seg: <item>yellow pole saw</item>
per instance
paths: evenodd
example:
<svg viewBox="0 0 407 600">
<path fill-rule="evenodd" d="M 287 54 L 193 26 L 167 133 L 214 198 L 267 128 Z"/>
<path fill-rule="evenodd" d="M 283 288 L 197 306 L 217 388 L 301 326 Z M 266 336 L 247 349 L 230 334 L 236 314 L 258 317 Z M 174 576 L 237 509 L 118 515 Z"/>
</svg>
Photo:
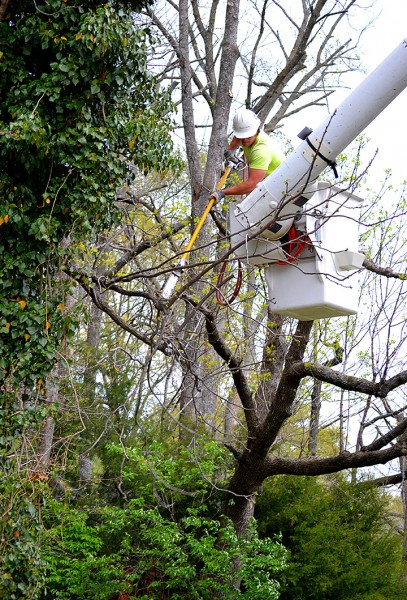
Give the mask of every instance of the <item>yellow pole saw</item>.
<svg viewBox="0 0 407 600">
<path fill-rule="evenodd" d="M 162 292 L 162 296 L 165 300 L 169 299 L 177 283 L 182 271 L 182 267 L 186 265 L 188 256 L 210 211 L 215 202 L 215 198 L 210 198 L 209 202 L 206 207 L 205 210 L 200 219 L 185 250 L 180 259 L 178 264 L 165 284 Z M 216 189 L 220 190 L 224 184 L 230 172 L 232 167 L 228 165 L 219 182 Z"/>
</svg>

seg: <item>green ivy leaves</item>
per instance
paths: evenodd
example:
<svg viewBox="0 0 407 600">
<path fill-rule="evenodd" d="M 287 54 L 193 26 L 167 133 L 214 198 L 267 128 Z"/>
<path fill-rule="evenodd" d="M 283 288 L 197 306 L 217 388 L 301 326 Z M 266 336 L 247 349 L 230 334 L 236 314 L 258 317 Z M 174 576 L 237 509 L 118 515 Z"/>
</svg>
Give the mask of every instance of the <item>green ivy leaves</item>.
<svg viewBox="0 0 407 600">
<path fill-rule="evenodd" d="M 160 92 L 148 68 L 146 50 L 153 42 L 149 31 L 136 26 L 131 10 L 143 2 L 50 0 L 43 6 L 24 0 L 9 3 L 5 19 L 0 24 L 1 44 L 0 59 L 0 252 L 2 264 L 0 277 L 0 458 L 22 456 L 23 431 L 36 432 L 36 419 L 43 419 L 42 400 L 46 395 L 46 378 L 52 370 L 61 344 L 67 344 L 76 327 L 75 313 L 65 308 L 70 284 L 63 270 L 78 264 L 82 252 L 98 234 L 118 219 L 115 203 L 117 189 L 130 178 L 129 161 L 133 162 L 132 172 L 175 168 L 179 165 L 170 137 L 172 106 L 167 95 Z M 8 598 L 37 597 L 42 566 L 37 560 L 35 527 L 32 536 L 14 538 L 14 531 L 29 530 L 29 506 L 24 505 L 25 484 L 23 480 L 18 491 L 23 501 L 17 502 L 11 487 L 0 491 L 1 502 L 10 502 L 10 536 L 0 542 L 2 560 L 8 575 L 0 584 Z M 9 481 L 17 469 L 14 459 L 9 458 Z"/>
<path fill-rule="evenodd" d="M 80 7 L 55 0 L 49 0 L 46 13 L 30 5 L 12 15 L 9 23 L 1 23 L 4 45 L 0 59 L 0 126 L 2 134 L 0 150 L 0 211 L 3 221 L 0 230 L 0 244 L 4 267 L 0 281 L 1 313 L 7 320 L 13 298 L 31 296 L 30 306 L 36 301 L 35 315 L 46 312 L 45 304 L 52 295 L 56 305 L 64 300 L 55 283 L 51 294 L 46 282 L 75 249 L 76 242 L 87 236 L 93 237 L 118 219 L 114 203 L 118 187 L 129 178 L 128 162 L 133 161 L 140 170 L 177 168 L 178 160 L 173 154 L 170 135 L 172 106 L 167 95 L 159 92 L 148 69 L 146 48 L 153 43 L 149 30 L 138 28 L 127 10 L 127 3 L 81 3 Z M 34 338 L 47 339 L 49 357 L 67 331 L 60 318 L 60 331 L 53 322 L 54 337 L 41 338 L 35 328 L 34 312 L 8 330 L 5 323 L 0 331 L 2 348 L 10 358 L 7 372 L 21 360 L 23 349 L 16 345 L 17 340 L 24 340 L 26 353 L 33 343 L 40 349 Z M 61 252 L 61 241 L 68 238 L 71 244 Z M 44 361 L 44 373 L 52 367 Z M 28 333 L 31 339 L 24 339 L 24 333 Z"/>
</svg>

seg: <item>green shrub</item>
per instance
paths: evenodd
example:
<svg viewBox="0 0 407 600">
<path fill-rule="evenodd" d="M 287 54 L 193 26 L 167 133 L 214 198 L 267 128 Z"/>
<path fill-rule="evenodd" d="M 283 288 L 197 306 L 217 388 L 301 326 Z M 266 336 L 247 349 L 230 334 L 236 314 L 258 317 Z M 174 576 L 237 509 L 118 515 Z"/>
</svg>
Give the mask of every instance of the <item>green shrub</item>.
<svg viewBox="0 0 407 600">
<path fill-rule="evenodd" d="M 289 551 L 288 567 L 284 572 L 281 598 L 285 600 L 378 600 L 382 598 L 389 600 L 400 600 L 406 597 L 400 587 L 401 563 L 401 538 L 396 533 L 389 520 L 384 519 L 388 498 L 378 489 L 349 484 L 338 475 L 329 479 L 286 476 L 279 476 L 266 482 L 265 489 L 257 504 L 256 513 L 260 533 L 269 536 L 281 532 L 283 543 Z"/>
<path fill-rule="evenodd" d="M 214 519 L 207 515 L 205 505 L 199 510 L 190 510 L 187 516 L 176 522 L 162 516 L 157 508 L 144 508 L 142 501 L 133 500 L 125 507 L 104 507 L 97 511 L 78 511 L 54 500 L 47 509 L 47 521 L 53 524 L 42 540 L 43 556 L 48 566 L 47 585 L 47 598 L 62 600 L 110 599 L 126 592 L 137 597 L 159 599 L 165 596 L 174 600 L 187 598 L 200 600 L 213 598 L 215 593 L 226 599 L 274 600 L 280 595 L 276 575 L 285 567 L 285 550 L 277 540 L 259 539 L 254 522 L 244 538 L 238 539 L 230 522 L 224 519 Z M 241 565 L 236 572 L 235 564 Z"/>
</svg>

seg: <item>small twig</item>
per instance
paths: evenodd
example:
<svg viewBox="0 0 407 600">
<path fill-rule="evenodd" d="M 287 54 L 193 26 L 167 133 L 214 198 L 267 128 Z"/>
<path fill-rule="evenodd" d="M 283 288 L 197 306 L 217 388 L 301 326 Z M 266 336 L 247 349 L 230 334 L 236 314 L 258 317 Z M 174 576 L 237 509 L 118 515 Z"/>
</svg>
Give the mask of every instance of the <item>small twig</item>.
<svg viewBox="0 0 407 600">
<path fill-rule="evenodd" d="M 45 91 L 40 97 L 37 102 L 30 116 L 31 117 L 33 117 L 36 110 L 38 106 L 45 94 Z"/>
</svg>

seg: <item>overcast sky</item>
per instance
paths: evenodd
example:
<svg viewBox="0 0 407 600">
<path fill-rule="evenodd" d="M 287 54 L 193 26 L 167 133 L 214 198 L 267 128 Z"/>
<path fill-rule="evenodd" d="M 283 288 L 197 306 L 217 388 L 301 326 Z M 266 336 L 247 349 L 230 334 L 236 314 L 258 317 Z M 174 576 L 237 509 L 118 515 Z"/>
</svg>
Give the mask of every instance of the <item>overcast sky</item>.
<svg viewBox="0 0 407 600">
<path fill-rule="evenodd" d="M 407 88 L 397 97 L 389 107 L 378 116 L 365 132 L 379 150 L 377 168 L 392 168 L 395 178 L 395 183 L 407 180 L 407 120 L 406 116 L 407 102 Z M 403 39 L 407 37 L 407 0 L 380 0 L 376 3 L 381 7 L 381 13 L 371 28 L 362 39 L 362 46 L 364 54 L 364 62 L 369 72 L 382 62 Z"/>
<path fill-rule="evenodd" d="M 363 131 L 370 139 L 371 156 L 377 148 L 378 154 L 373 167 L 375 174 L 380 180 L 384 169 L 391 168 L 394 176 L 394 186 L 407 179 L 407 88 Z M 364 66 L 368 74 L 386 58 L 403 39 L 407 37 L 407 0 L 376 0 L 374 14 L 378 15 L 375 21 L 362 37 L 359 49 Z M 314 112 L 305 110 L 301 115 L 301 122 L 300 126 L 293 120 L 287 122 L 288 128 L 284 128 L 286 133 L 292 140 L 295 147 L 301 142 L 295 137 L 304 125 L 315 129 L 327 115 L 326 111 L 317 120 Z M 349 90 L 339 90 L 330 97 L 329 104 L 331 113 L 342 101 L 367 75 L 360 73 L 351 77 Z M 367 23 L 360 23 L 362 28 Z"/>
</svg>

